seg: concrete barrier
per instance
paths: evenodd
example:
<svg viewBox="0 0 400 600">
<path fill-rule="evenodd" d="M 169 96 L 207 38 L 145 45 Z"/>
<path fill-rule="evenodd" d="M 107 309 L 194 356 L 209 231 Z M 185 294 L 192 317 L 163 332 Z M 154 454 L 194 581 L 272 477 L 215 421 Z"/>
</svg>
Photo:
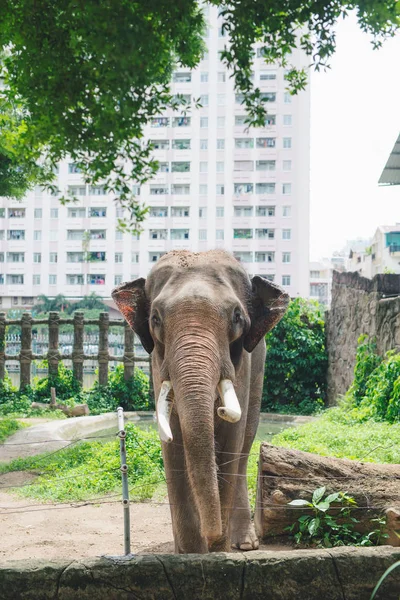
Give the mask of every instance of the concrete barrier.
<svg viewBox="0 0 400 600">
<path fill-rule="evenodd" d="M 400 559 L 400 550 L 386 546 L 377 548 L 338 548 L 326 550 L 300 550 L 275 553 L 260 551 L 246 553 L 197 555 L 147 555 L 124 557 L 106 557 L 73 561 L 24 561 L 3 563 L 0 567 L 0 600 L 221 600 L 368 600 L 375 585 L 386 569 Z M 400 570 L 396 569 L 386 579 L 377 596 L 377 600 L 399 600 L 400 590 Z"/>
</svg>

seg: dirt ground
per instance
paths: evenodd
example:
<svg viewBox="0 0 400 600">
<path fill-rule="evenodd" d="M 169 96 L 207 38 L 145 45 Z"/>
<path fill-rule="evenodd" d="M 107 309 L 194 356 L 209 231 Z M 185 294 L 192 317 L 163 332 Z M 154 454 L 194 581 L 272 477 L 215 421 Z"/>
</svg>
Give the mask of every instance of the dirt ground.
<svg viewBox="0 0 400 600">
<path fill-rule="evenodd" d="M 80 558 L 107 555 L 123 555 L 123 510 L 121 503 L 82 506 L 74 508 L 69 505 L 47 510 L 49 506 L 32 500 L 22 499 L 5 492 L 0 492 L 0 561 L 34 558 L 54 559 L 59 558 Z M 131 541 L 132 553 L 173 553 L 174 549 L 169 506 L 148 502 L 148 503 L 131 503 Z M 1 485 L 20 485 L 28 482 L 26 473 L 15 472 L 1 476 Z M 270 550 L 287 550 L 289 546 L 277 545 L 261 547 Z"/>
</svg>

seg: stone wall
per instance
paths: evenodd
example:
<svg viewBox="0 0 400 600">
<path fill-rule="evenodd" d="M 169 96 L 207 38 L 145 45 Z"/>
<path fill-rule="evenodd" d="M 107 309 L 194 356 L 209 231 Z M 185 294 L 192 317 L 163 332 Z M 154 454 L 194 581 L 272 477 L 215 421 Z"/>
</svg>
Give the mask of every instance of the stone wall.
<svg viewBox="0 0 400 600">
<path fill-rule="evenodd" d="M 150 555 L 62 561 L 38 561 L 32 560 L 0 564 L 0 600 L 323 600 L 369 600 L 374 587 L 385 570 L 400 559 L 400 550 L 387 546 L 373 548 L 338 548 L 322 550 L 298 550 L 271 552 L 255 551 L 246 553 L 195 555 Z M 400 570 L 398 569 L 386 578 L 377 596 L 377 600 L 398 600 L 400 591 Z"/>
<path fill-rule="evenodd" d="M 334 271 L 333 275 L 331 308 L 327 314 L 328 383 L 328 402 L 331 406 L 336 402 L 338 395 L 344 394 L 352 383 L 358 337 L 363 334 L 376 338 L 377 348 L 380 355 L 390 349 L 396 348 L 400 349 L 400 275 L 385 274 L 377 275 L 372 279 L 362 277 L 356 272 L 341 273 Z"/>
</svg>

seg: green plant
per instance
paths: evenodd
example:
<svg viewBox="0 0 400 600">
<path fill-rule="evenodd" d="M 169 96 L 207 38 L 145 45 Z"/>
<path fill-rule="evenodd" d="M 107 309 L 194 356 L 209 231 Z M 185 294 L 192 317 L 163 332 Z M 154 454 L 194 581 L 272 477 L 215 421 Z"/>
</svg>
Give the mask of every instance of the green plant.
<svg viewBox="0 0 400 600">
<path fill-rule="evenodd" d="M 387 569 L 379 580 L 374 589 L 371 595 L 370 600 L 374 600 L 379 589 L 382 584 L 388 575 L 389 576 L 396 568 L 400 567 L 400 561 L 397 561 Z"/>
<path fill-rule="evenodd" d="M 311 501 L 303 499 L 295 499 L 287 504 L 294 507 L 309 508 L 313 514 L 302 514 L 297 521 L 285 529 L 292 533 L 297 544 L 309 544 L 326 547 L 349 545 L 367 546 L 378 545 L 381 539 L 388 536 L 382 532 L 385 522 L 381 519 L 371 519 L 372 524 L 378 525 L 367 534 L 362 534 L 355 530 L 355 526 L 360 522 L 351 514 L 351 509 L 358 506 L 353 497 L 344 492 L 337 492 L 326 495 L 326 486 L 315 489 Z M 337 509 L 333 515 L 328 513 L 332 508 L 333 504 Z"/>
<path fill-rule="evenodd" d="M 354 380 L 346 395 L 352 402 L 355 406 L 359 405 L 365 395 L 368 378 L 381 362 L 382 358 L 377 355 L 376 350 L 376 344 L 374 339 L 369 340 L 367 335 L 363 335 L 358 338 L 358 343 L 356 355 L 356 360 L 354 370 Z"/>
<path fill-rule="evenodd" d="M 109 382 L 108 386 L 112 397 L 126 410 L 152 410 L 155 406 L 150 406 L 149 399 L 149 378 L 139 369 L 135 367 L 134 376 L 127 380 L 124 379 L 124 369 L 123 365 L 118 365 L 114 371 L 109 376 Z"/>
<path fill-rule="evenodd" d="M 266 336 L 267 352 L 262 403 L 262 410 L 302 414 L 311 414 L 323 407 L 326 393 L 326 383 L 327 355 L 325 345 L 325 325 L 323 317 L 323 308 L 316 303 L 299 298 L 291 302 L 285 315 L 275 328 Z"/>
<path fill-rule="evenodd" d="M 0 419 L 0 443 L 4 442 L 4 440 L 15 432 L 22 427 L 21 423 L 14 419 Z"/>
<path fill-rule="evenodd" d="M 73 396 L 77 399 L 80 398 L 81 390 L 81 386 L 78 380 L 74 376 L 72 370 L 65 367 L 63 363 L 58 363 L 58 375 L 49 375 L 43 378 L 35 378 L 34 387 L 29 392 L 33 400 L 41 402 L 46 401 L 50 401 L 51 393 L 51 388 L 54 387 L 56 391 L 57 399 L 62 400 L 70 398 Z"/>
</svg>

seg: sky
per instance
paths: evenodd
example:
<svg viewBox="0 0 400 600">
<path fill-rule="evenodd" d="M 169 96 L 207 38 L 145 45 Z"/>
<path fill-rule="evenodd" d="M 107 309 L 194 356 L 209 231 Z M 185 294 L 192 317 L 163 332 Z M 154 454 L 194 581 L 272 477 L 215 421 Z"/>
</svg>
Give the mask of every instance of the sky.
<svg viewBox="0 0 400 600">
<path fill-rule="evenodd" d="M 391 225 L 400 222 L 400 186 L 378 187 L 378 180 L 400 131 L 400 35 L 385 42 L 381 49 L 373 51 L 369 36 L 358 28 L 356 17 L 351 17 L 337 25 L 337 50 L 331 61 L 331 70 L 321 73 L 313 73 L 311 77 L 311 189 L 310 254 L 311 260 L 317 260 L 343 248 L 347 240 L 372 237 L 378 225 Z"/>
</svg>

